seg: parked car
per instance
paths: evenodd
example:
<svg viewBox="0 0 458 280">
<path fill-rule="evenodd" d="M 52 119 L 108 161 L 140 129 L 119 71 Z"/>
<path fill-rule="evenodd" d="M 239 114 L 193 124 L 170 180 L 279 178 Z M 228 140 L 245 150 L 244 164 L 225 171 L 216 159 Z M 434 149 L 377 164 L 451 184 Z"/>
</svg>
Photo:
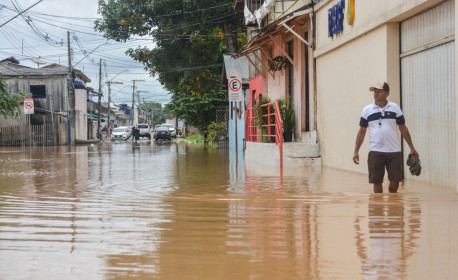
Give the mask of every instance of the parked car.
<svg viewBox="0 0 458 280">
<path fill-rule="evenodd" d="M 161 127 L 167 127 L 169 129 L 171 136 L 172 137 L 176 137 L 176 131 L 175 127 L 171 124 L 162 124 Z"/>
<path fill-rule="evenodd" d="M 112 131 L 111 138 L 113 140 L 117 140 L 115 139 L 121 140 L 125 140 L 129 139 L 131 135 L 131 131 L 129 127 L 125 126 L 121 126 L 121 127 L 114 128 Z"/>
<path fill-rule="evenodd" d="M 149 139 L 151 139 L 151 137 L 150 126 L 147 124 L 138 124 L 138 127 L 140 131 L 140 137 L 145 137 Z"/>
<path fill-rule="evenodd" d="M 159 139 L 171 140 L 171 132 L 168 127 L 159 126 L 161 127 L 156 127 L 156 130 L 154 136 L 154 138 L 157 142 Z"/>
</svg>

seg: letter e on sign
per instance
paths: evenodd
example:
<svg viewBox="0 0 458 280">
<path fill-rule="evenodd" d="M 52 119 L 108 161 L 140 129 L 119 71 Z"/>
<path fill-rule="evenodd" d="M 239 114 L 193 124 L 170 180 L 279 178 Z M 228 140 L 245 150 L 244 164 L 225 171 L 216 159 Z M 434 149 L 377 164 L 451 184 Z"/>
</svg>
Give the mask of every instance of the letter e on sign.
<svg viewBox="0 0 458 280">
<path fill-rule="evenodd" d="M 240 79 L 236 78 L 231 78 L 228 84 L 229 86 L 229 101 L 243 101 L 242 90 L 242 85 Z"/>
</svg>

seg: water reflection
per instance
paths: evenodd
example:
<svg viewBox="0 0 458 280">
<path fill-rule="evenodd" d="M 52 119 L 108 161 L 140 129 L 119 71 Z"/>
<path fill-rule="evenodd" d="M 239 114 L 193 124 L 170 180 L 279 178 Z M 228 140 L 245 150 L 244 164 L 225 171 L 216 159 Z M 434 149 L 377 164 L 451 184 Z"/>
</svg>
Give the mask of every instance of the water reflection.
<svg viewBox="0 0 458 280">
<path fill-rule="evenodd" d="M 458 197 L 455 192 L 416 184 L 406 185 L 400 194 L 372 194 L 371 187 L 363 183 L 365 176 L 327 168 L 286 168 L 282 179 L 270 168 L 246 164 L 243 159 L 214 146 L 165 144 L 158 145 L 141 141 L 135 149 L 131 143 L 107 143 L 101 146 L 68 147 L 0 148 L 0 279 L 9 279 L 189 279 L 454 279 L 458 277 L 456 267 L 458 251 Z"/>
<path fill-rule="evenodd" d="M 417 198 L 410 197 L 408 201 L 404 201 L 404 194 L 371 194 L 369 199 L 368 212 L 368 236 L 369 240 L 364 240 L 365 235 L 360 230 L 364 227 L 360 224 L 361 219 L 357 219 L 355 227 L 357 230 L 356 240 L 358 254 L 362 260 L 362 268 L 365 279 L 404 279 L 407 274 L 407 265 L 408 258 L 412 256 L 417 246 L 416 241 L 419 237 L 421 211 L 419 201 Z"/>
</svg>

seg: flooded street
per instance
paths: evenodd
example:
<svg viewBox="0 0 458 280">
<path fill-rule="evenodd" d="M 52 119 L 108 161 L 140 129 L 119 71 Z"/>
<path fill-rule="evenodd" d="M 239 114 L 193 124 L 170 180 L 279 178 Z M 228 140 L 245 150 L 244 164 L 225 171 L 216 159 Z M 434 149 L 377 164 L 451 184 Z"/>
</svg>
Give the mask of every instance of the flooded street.
<svg viewBox="0 0 458 280">
<path fill-rule="evenodd" d="M 196 144 L 170 144 L 158 145 L 142 141 L 138 149 L 133 149 L 131 143 L 106 143 L 102 145 L 69 147 L 0 148 L 0 279 L 322 279 L 458 279 L 458 196 L 454 188 L 438 188 L 411 182 L 400 188 L 400 193 L 374 195 L 365 175 L 324 168 L 286 169 L 281 179 L 277 170 L 256 167 L 234 158 L 226 148 L 208 147 Z"/>
</svg>

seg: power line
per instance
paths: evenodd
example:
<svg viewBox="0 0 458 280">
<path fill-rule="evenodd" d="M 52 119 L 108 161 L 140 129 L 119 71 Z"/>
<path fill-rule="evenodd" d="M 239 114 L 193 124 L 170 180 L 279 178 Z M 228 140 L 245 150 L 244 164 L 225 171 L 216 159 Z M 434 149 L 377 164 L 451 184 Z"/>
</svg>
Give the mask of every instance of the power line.
<svg viewBox="0 0 458 280">
<path fill-rule="evenodd" d="M 23 15 L 21 15 L 22 17 L 30 27 L 35 34 L 46 41 L 48 43 L 52 45 L 59 45 L 63 46 L 64 44 L 63 40 L 62 38 L 60 42 L 52 40 L 48 33 L 45 35 L 38 29 L 32 21 L 30 17 L 26 17 Z M 17 0 L 11 0 L 15 2 L 12 2 L 12 3 L 16 10 L 20 13 L 21 9 L 19 5 L 16 1 Z"/>
<path fill-rule="evenodd" d="M 226 3 L 216 6 L 214 6 L 200 9 L 189 11 L 182 11 L 174 13 L 170 13 L 161 15 L 153 15 L 151 16 L 158 17 L 169 17 L 179 15 L 190 14 L 190 13 L 206 11 L 211 9 L 220 8 L 225 6 L 232 5 L 232 3 Z M 32 12 L 34 11 L 28 13 L 32 14 L 50 17 L 67 19 L 74 20 L 88 20 L 86 21 L 93 20 L 98 20 L 103 18 L 80 17 L 76 17 L 57 15 L 44 13 L 36 12 Z M 12 8 L 5 5 L 0 5 L 0 6 L 5 7 L 4 8 L 12 10 Z"/>
<path fill-rule="evenodd" d="M 90 35 L 95 36 L 105 37 L 103 36 L 105 35 L 93 33 L 81 31 L 69 28 L 63 27 L 50 23 L 41 20 L 35 19 L 32 20 L 34 20 L 42 23 L 45 24 L 58 28 L 78 33 Z"/>
<path fill-rule="evenodd" d="M 15 16 L 9 20 L 0 25 L 0 27 L 4 26 L 5 25 L 12 20 L 21 15 L 25 12 L 33 7 L 43 1 L 44 0 L 40 0 L 25 10 L 19 13 Z"/>
</svg>

